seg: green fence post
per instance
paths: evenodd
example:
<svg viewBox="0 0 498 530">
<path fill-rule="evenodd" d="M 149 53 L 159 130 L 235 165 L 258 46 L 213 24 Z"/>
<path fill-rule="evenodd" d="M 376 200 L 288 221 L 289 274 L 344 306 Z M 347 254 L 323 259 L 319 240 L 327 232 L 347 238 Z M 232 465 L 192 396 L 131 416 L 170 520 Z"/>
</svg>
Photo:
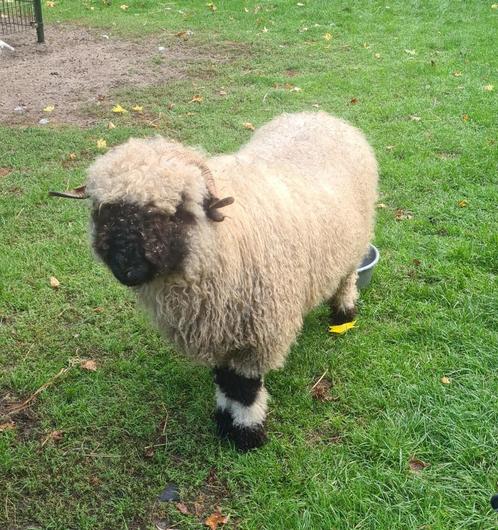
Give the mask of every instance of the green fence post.
<svg viewBox="0 0 498 530">
<path fill-rule="evenodd" d="M 38 43 L 44 43 L 44 33 L 43 18 L 42 11 L 41 0 L 33 0 L 36 25 L 37 37 Z"/>
</svg>

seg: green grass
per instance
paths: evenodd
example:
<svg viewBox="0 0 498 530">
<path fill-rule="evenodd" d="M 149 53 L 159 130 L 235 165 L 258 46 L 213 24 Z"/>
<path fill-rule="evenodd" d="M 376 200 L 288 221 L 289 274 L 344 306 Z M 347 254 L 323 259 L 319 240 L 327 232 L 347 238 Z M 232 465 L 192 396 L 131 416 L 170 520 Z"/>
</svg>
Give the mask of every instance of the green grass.
<svg viewBox="0 0 498 530">
<path fill-rule="evenodd" d="M 76 357 L 93 359 L 99 364 L 96 373 L 75 367 L 41 394 L 29 411 L 17 418 L 17 429 L 0 432 L 0 529 L 153 529 L 158 520 L 180 529 L 202 528 L 202 520 L 219 506 L 230 518 L 228 529 L 492 529 L 498 525 L 488 499 L 497 489 L 498 406 L 497 171 L 496 115 L 498 86 L 495 42 L 498 13 L 488 1 L 367 2 L 303 0 L 304 7 L 293 1 L 217 0 L 215 13 L 202 1 L 129 0 L 126 12 L 115 2 L 61 0 L 46 10 L 47 34 L 54 20 L 102 27 L 131 38 L 155 34 L 167 45 L 179 42 L 174 33 L 191 29 L 193 36 L 183 44 L 192 54 L 230 52 L 230 61 L 186 65 L 186 79 L 139 90 L 122 89 L 113 100 L 127 106 L 138 102 L 160 126 L 153 130 L 135 116 L 119 118 L 101 109 L 99 125 L 89 129 L 72 127 L 30 128 L 0 127 L 0 165 L 13 171 L 0 179 L 0 396 L 19 400 L 30 395 Z M 381 194 L 375 243 L 383 254 L 370 289 L 362 294 L 358 328 L 337 339 L 326 334 L 326 310 L 318 307 L 309 317 L 284 370 L 270 374 L 266 383 L 273 398 L 268 424 L 270 443 L 258 452 L 242 455 L 215 440 L 211 419 L 213 391 L 210 373 L 185 361 L 167 347 L 136 308 L 132 296 L 93 260 L 86 240 L 88 212 L 82 204 L 48 199 L 47 190 L 81 182 L 101 136 L 112 146 L 128 137 L 161 133 L 217 153 L 234 150 L 251 136 L 242 123 L 262 124 L 281 112 L 314 109 L 314 104 L 363 128 L 376 150 L 381 170 Z M 190 514 L 182 515 L 174 505 L 155 502 L 167 482 L 177 482 Z M 323 403 L 310 397 L 312 383 L 327 369 L 334 399 Z M 431 464 L 417 474 L 409 470 L 412 456 Z M 55 429 L 64 433 L 61 441 L 41 443 Z M 396 208 L 412 212 L 413 219 L 395 220 Z M 50 275 L 62 282 L 58 291 L 49 288 Z M 145 456 L 147 446 L 162 444 L 152 456 Z M 195 93 L 204 96 L 202 104 L 189 103 Z M 105 129 L 110 117 L 118 128 Z M 290 91 L 285 82 L 302 89 Z M 67 163 L 71 151 L 78 159 Z"/>
</svg>

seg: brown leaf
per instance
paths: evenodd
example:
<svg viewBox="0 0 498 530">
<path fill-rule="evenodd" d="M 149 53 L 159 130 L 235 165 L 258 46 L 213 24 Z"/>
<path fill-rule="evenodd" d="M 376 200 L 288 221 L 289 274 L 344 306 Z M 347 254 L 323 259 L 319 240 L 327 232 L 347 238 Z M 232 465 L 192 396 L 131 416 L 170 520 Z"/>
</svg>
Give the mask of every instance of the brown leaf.
<svg viewBox="0 0 498 530">
<path fill-rule="evenodd" d="M 470 118 L 468 114 L 463 114 L 462 118 L 463 120 L 463 121 L 467 122 Z"/>
<path fill-rule="evenodd" d="M 254 131 L 255 130 L 255 126 L 250 122 L 245 122 L 244 124 L 243 122 L 243 126 L 246 130 L 247 129 Z"/>
<path fill-rule="evenodd" d="M 415 473 L 419 473 L 420 472 L 424 469 L 429 466 L 429 464 L 419 459 L 412 457 L 409 461 L 409 466 L 411 471 Z"/>
<path fill-rule="evenodd" d="M 155 454 L 155 448 L 152 446 L 148 446 L 150 447 L 146 447 L 144 451 L 144 456 L 147 458 L 152 458 Z"/>
<path fill-rule="evenodd" d="M 15 429 L 15 422 L 11 421 L 9 421 L 5 423 L 0 423 L 0 432 L 5 432 L 3 431 L 11 430 Z"/>
<path fill-rule="evenodd" d="M 176 503 L 177 510 L 181 513 L 185 515 L 187 515 L 190 513 L 188 508 L 184 503 L 180 502 Z"/>
<path fill-rule="evenodd" d="M 463 200 L 459 200 L 458 203 L 457 203 L 460 208 L 464 208 L 468 206 L 468 201 L 465 199 L 461 199 Z"/>
<path fill-rule="evenodd" d="M 54 289 L 58 289 L 60 287 L 60 283 L 58 279 L 56 278 L 57 277 L 51 276 L 49 282 L 50 282 L 50 286 Z"/>
<path fill-rule="evenodd" d="M 194 95 L 191 100 L 191 102 L 197 103 L 201 104 L 204 98 L 202 97 L 204 96 L 199 95 Z"/>
<path fill-rule="evenodd" d="M 0 177 L 4 177 L 8 175 L 12 172 L 12 169 L 5 167 L 0 167 Z"/>
<path fill-rule="evenodd" d="M 352 105 L 356 105 L 359 101 L 357 98 L 353 97 L 350 101 L 351 106 Z"/>
<path fill-rule="evenodd" d="M 97 365 L 95 361 L 93 360 L 85 360 L 80 363 L 80 367 L 85 370 L 92 371 L 96 371 L 97 369 Z"/>
<path fill-rule="evenodd" d="M 442 384 L 448 385 L 451 384 L 451 379 L 446 376 L 442 376 L 440 380 Z"/>
<path fill-rule="evenodd" d="M 394 215 L 396 220 L 408 220 L 413 218 L 413 214 L 411 211 L 402 209 L 403 208 L 397 208 Z"/>
<path fill-rule="evenodd" d="M 329 380 L 325 378 L 320 378 L 314 385 L 311 390 L 312 397 L 317 400 L 321 402 L 325 402 L 334 400 L 330 393 L 331 387 L 332 389 L 332 384 Z"/>
<path fill-rule="evenodd" d="M 413 259 L 412 262 L 416 267 L 419 267 L 421 264 L 421 260 L 417 259 Z"/>
<path fill-rule="evenodd" d="M 44 439 L 41 444 L 42 447 L 46 445 L 49 442 L 55 442 L 53 443 L 60 441 L 63 437 L 63 431 L 58 430 L 54 431 L 53 431 L 47 435 Z"/>
<path fill-rule="evenodd" d="M 205 520 L 204 524 L 210 528 L 212 530 L 217 530 L 218 526 L 226 524 L 228 521 L 228 516 L 223 516 L 219 510 L 218 510 L 212 514 Z"/>
</svg>

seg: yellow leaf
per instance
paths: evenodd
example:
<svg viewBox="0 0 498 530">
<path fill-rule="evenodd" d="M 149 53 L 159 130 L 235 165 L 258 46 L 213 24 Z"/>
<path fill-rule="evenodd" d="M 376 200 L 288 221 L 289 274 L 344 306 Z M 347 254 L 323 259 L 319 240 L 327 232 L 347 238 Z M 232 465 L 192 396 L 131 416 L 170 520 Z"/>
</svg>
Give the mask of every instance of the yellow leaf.
<svg viewBox="0 0 498 530">
<path fill-rule="evenodd" d="M 382 203 L 379 203 L 375 206 L 380 209 L 384 209 L 387 208 L 386 204 Z"/>
<path fill-rule="evenodd" d="M 47 106 L 42 110 L 45 112 L 49 113 L 53 111 L 55 107 L 53 105 L 49 105 Z"/>
<path fill-rule="evenodd" d="M 217 8 L 215 4 L 213 3 L 208 3 L 206 4 L 209 9 L 213 12 L 217 10 Z"/>
<path fill-rule="evenodd" d="M 468 201 L 465 199 L 461 199 L 463 200 L 459 200 L 458 203 L 457 203 L 460 208 L 463 208 L 468 206 Z"/>
<path fill-rule="evenodd" d="M 443 376 L 440 380 L 442 384 L 449 385 L 447 384 L 451 384 L 451 379 L 446 376 Z"/>
<path fill-rule="evenodd" d="M 217 530 L 219 525 L 223 525 L 227 523 L 228 522 L 228 518 L 227 516 L 223 516 L 220 511 L 217 510 L 217 511 L 212 514 L 204 521 L 204 525 L 209 527 L 212 530 Z"/>
<path fill-rule="evenodd" d="M 395 147 L 395 145 L 389 145 L 385 147 L 387 148 L 385 149 L 389 150 L 393 150 Z"/>
<path fill-rule="evenodd" d="M 498 9 L 498 4 L 494 3 L 496 4 L 492 4 L 491 7 L 493 9 Z"/>
<path fill-rule="evenodd" d="M 453 76 L 456 77 L 460 77 L 462 76 L 462 72 L 458 71 L 454 71 L 456 72 L 453 72 Z"/>
<path fill-rule="evenodd" d="M 76 153 L 72 152 L 68 154 L 68 159 L 71 160 L 76 160 L 77 158 L 77 157 Z"/>
<path fill-rule="evenodd" d="M 246 130 L 247 129 L 254 131 L 255 130 L 255 126 L 250 122 L 245 122 L 244 124 L 243 122 L 243 126 Z"/>
<path fill-rule="evenodd" d="M 112 108 L 112 112 L 118 114 L 123 114 L 129 112 L 119 104 L 117 104 Z"/>
<path fill-rule="evenodd" d="M 128 10 L 129 6 L 125 4 L 121 4 L 123 5 L 120 5 L 120 9 L 122 9 L 124 11 Z"/>
<path fill-rule="evenodd" d="M 101 138 L 102 139 L 97 140 L 96 144 L 97 148 L 98 149 L 102 150 L 107 148 L 107 144 L 106 140 Z"/>
<path fill-rule="evenodd" d="M 46 3 L 46 7 L 51 8 L 55 7 L 55 2 L 53 1 L 47 1 Z"/>
<path fill-rule="evenodd" d="M 492 84 L 488 84 L 483 87 L 485 91 L 488 91 L 489 92 L 494 90 L 494 86 Z"/>
<path fill-rule="evenodd" d="M 413 56 L 416 55 L 416 50 L 412 49 L 407 49 L 403 50 L 408 54 Z"/>
<path fill-rule="evenodd" d="M 199 95 L 194 95 L 191 100 L 191 102 L 200 103 L 202 103 L 203 99 L 204 99 L 203 96 Z"/>
<path fill-rule="evenodd" d="M 376 59 L 380 59 L 381 58 L 381 54 L 379 53 L 375 53 L 374 56 Z"/>
<path fill-rule="evenodd" d="M 269 30 L 265 27 L 263 27 L 262 31 L 263 33 L 267 33 L 268 31 Z"/>
<path fill-rule="evenodd" d="M 421 117 L 413 115 L 409 117 L 411 118 L 410 119 L 413 121 L 421 121 Z"/>
<path fill-rule="evenodd" d="M 116 127 L 116 126 L 113 122 L 109 121 L 107 127 L 109 129 L 115 129 Z"/>
<path fill-rule="evenodd" d="M 339 325 L 333 325 L 329 327 L 329 331 L 332 333 L 338 334 L 342 334 L 349 330 L 350 329 L 354 328 L 356 323 L 356 320 L 349 322 Z"/>
<path fill-rule="evenodd" d="M 300 7 L 302 7 L 306 4 L 300 2 L 299 1 L 296 5 Z"/>
<path fill-rule="evenodd" d="M 141 112 L 143 111 L 143 107 L 139 105 L 135 105 L 132 107 L 132 111 L 137 112 Z"/>
<path fill-rule="evenodd" d="M 329 41 L 333 38 L 332 35 L 333 34 L 327 33 L 323 35 L 324 40 Z"/>
<path fill-rule="evenodd" d="M 468 114 L 463 114 L 462 118 L 465 122 L 469 120 L 470 118 Z"/>
<path fill-rule="evenodd" d="M 90 371 L 97 371 L 97 365 L 95 361 L 93 360 L 85 360 L 80 363 L 80 367 L 83 369 Z"/>
<path fill-rule="evenodd" d="M 60 287 L 60 283 L 58 279 L 57 278 L 52 276 L 49 281 L 50 281 L 50 285 L 53 289 L 57 289 Z"/>
</svg>

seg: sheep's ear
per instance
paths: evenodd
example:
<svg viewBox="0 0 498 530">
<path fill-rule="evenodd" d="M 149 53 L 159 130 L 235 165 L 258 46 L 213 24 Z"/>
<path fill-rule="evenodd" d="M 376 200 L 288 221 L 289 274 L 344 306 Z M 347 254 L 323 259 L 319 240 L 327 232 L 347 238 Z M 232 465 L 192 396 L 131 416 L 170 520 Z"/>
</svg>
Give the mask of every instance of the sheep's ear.
<svg viewBox="0 0 498 530">
<path fill-rule="evenodd" d="M 225 216 L 219 211 L 219 209 L 232 204 L 234 201 L 234 197 L 226 197 L 222 199 L 211 198 L 205 208 L 207 216 L 212 220 L 216 222 L 220 222 L 224 220 Z"/>
<path fill-rule="evenodd" d="M 86 186 L 84 185 L 76 188 L 68 192 L 49 191 L 49 196 L 54 196 L 66 198 L 77 199 L 85 199 L 89 197 L 86 191 Z"/>
</svg>

